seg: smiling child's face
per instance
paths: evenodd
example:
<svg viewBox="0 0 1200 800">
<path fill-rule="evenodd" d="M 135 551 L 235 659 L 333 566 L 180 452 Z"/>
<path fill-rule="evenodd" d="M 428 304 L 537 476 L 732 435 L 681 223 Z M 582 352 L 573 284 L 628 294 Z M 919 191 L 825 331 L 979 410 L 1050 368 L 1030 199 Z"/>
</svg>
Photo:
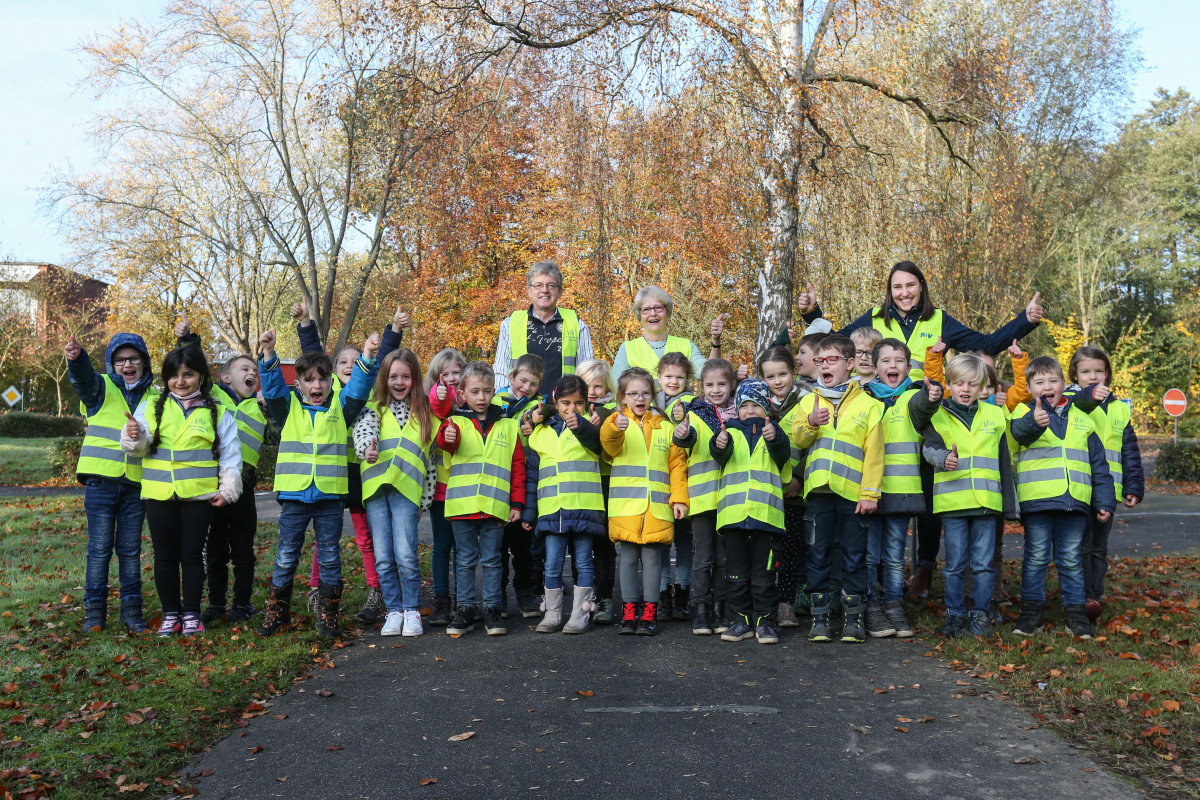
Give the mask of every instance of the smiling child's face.
<svg viewBox="0 0 1200 800">
<path fill-rule="evenodd" d="M 1081 358 L 1076 365 L 1076 375 L 1078 384 L 1084 388 L 1102 383 L 1107 385 L 1109 376 L 1103 360 L 1092 358 Z"/>
<path fill-rule="evenodd" d="M 730 380 L 722 370 L 714 369 L 704 375 L 702 379 L 702 385 L 704 397 L 709 403 L 719 408 L 725 406 L 729 401 L 731 390 Z"/>
<path fill-rule="evenodd" d="M 802 376 L 811 380 L 817 378 L 817 370 L 814 360 L 815 354 L 811 348 L 806 345 L 802 345 L 797 351 L 796 360 L 798 373 Z"/>
<path fill-rule="evenodd" d="M 791 364 L 781 361 L 766 361 L 761 365 L 762 377 L 767 384 L 771 394 L 776 400 L 784 400 L 794 385 L 794 375 Z"/>
<path fill-rule="evenodd" d="M 458 386 L 463 365 L 455 362 L 450 362 L 442 371 L 440 377 L 441 381 L 447 386 L 454 387 Z"/>
<path fill-rule="evenodd" d="M 112 360 L 114 371 L 128 384 L 136 383 L 146 371 L 146 366 L 143 356 L 134 346 L 124 346 L 114 351 Z"/>
<path fill-rule="evenodd" d="M 894 389 L 900 385 L 909 372 L 909 363 L 904 351 L 890 346 L 880 347 L 878 362 L 876 366 L 876 377 L 887 386 Z"/>
<path fill-rule="evenodd" d="M 597 403 L 603 401 L 609 394 L 609 389 L 603 374 L 596 374 L 587 382 L 588 390 L 588 400 L 592 403 Z"/>
<path fill-rule="evenodd" d="M 640 418 L 644 416 L 650 407 L 652 398 L 653 390 L 651 385 L 643 379 L 631 379 L 626 386 L 625 392 L 620 399 L 623 405 L 629 408 L 636 417 Z"/>
<path fill-rule="evenodd" d="M 361 353 L 357 348 L 351 347 L 345 347 L 338 355 L 334 371 L 336 375 L 340 378 L 343 385 L 347 385 L 352 378 L 354 365 Z"/>
<path fill-rule="evenodd" d="M 866 345 L 856 341 L 855 372 L 860 379 L 870 379 L 876 377 L 876 368 L 873 357 L 873 349 Z"/>
<path fill-rule="evenodd" d="M 1047 399 L 1052 407 L 1056 407 L 1061 400 L 1065 386 L 1062 374 L 1051 372 L 1046 372 L 1033 375 L 1028 382 L 1029 393 L 1035 398 L 1041 397 Z"/>
<path fill-rule="evenodd" d="M 838 349 L 822 348 L 818 353 L 815 360 L 819 379 L 822 385 L 828 388 L 839 386 L 847 382 L 850 378 L 852 367 L 852 360 L 845 358 Z"/>
<path fill-rule="evenodd" d="M 523 399 L 532 396 L 537 390 L 540 384 L 540 378 L 529 371 L 523 369 L 510 376 L 510 385 L 509 389 L 514 399 Z"/>
<path fill-rule="evenodd" d="M 981 387 L 973 381 L 963 379 L 959 379 L 950 383 L 950 397 L 958 404 L 964 406 L 969 406 L 977 401 L 980 397 Z"/>
<path fill-rule="evenodd" d="M 766 417 L 766 412 L 764 408 L 756 403 L 747 401 L 741 404 L 738 409 L 738 415 L 739 419 L 744 420 Z"/>
<path fill-rule="evenodd" d="M 245 399 L 255 396 L 258 390 L 259 378 L 256 364 L 252 359 L 244 357 L 238 357 L 226 364 L 220 375 L 222 381 L 233 390 L 240 398 Z"/>
<path fill-rule="evenodd" d="M 677 396 L 683 392 L 686 386 L 686 370 L 679 366 L 675 365 L 671 365 L 663 368 L 659 374 L 659 382 L 665 394 L 669 397 L 673 397 Z"/>
<path fill-rule="evenodd" d="M 569 414 L 573 413 L 579 415 L 586 414 L 587 401 L 580 393 L 574 393 L 566 396 L 555 398 L 555 407 L 558 414 L 564 418 Z"/>
<path fill-rule="evenodd" d="M 388 390 L 393 401 L 406 400 L 410 397 L 415 382 L 415 378 L 409 365 L 401 360 L 396 360 L 391 365 L 387 379 Z"/>
<path fill-rule="evenodd" d="M 181 365 L 175 375 L 171 376 L 166 382 L 169 390 L 179 397 L 186 397 L 194 393 L 199 389 L 201 381 L 201 375 L 187 365 Z"/>
</svg>

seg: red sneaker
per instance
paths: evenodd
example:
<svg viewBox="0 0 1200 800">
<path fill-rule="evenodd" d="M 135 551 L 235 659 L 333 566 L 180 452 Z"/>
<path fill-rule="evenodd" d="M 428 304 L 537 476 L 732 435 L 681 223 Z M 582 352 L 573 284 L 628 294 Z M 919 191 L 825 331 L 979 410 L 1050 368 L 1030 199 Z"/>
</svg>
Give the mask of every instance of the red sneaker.
<svg viewBox="0 0 1200 800">
<path fill-rule="evenodd" d="M 1102 604 L 1098 601 L 1093 599 L 1087 599 L 1085 603 L 1085 609 L 1090 622 L 1095 623 L 1102 614 L 1103 608 Z"/>
</svg>

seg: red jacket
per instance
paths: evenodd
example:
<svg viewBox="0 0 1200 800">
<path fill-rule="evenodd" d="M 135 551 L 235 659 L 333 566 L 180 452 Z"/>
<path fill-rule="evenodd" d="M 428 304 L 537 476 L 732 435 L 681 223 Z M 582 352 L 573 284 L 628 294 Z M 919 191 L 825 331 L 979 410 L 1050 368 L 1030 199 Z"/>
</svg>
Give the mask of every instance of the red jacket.
<svg viewBox="0 0 1200 800">
<path fill-rule="evenodd" d="M 510 505 L 513 509 L 522 510 L 525 503 L 525 456 L 519 437 L 515 443 L 510 470 Z M 467 411 L 459 412 L 471 418 L 485 442 L 495 422 L 505 418 L 504 410 L 499 406 L 489 405 L 485 420 L 481 423 L 473 412 Z M 458 426 L 448 419 L 440 426 L 435 440 L 438 447 L 448 453 L 455 453 L 461 440 L 461 435 L 451 444 L 444 439 L 447 428 L 454 427 L 457 433 Z M 471 515 L 451 517 L 447 519 L 483 519 L 490 515 L 477 513 Z M 509 520 L 502 520 L 506 525 Z"/>
</svg>

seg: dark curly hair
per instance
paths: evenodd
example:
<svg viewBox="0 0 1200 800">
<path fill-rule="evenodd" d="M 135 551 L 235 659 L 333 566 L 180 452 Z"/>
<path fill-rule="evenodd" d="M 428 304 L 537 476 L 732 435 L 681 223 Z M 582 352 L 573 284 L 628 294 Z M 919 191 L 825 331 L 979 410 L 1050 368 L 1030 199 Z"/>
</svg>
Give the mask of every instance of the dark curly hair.
<svg viewBox="0 0 1200 800">
<path fill-rule="evenodd" d="M 160 374 L 165 384 L 185 366 L 200 375 L 200 391 L 203 396 L 204 404 L 211 416 L 213 431 L 212 451 L 214 459 L 219 460 L 220 437 L 218 431 L 218 405 L 211 395 L 213 381 L 208 361 L 201 349 L 194 345 L 186 345 L 172 351 L 165 357 Z M 154 409 L 155 421 L 155 429 L 150 445 L 150 454 L 157 452 L 161 439 L 161 420 L 170 391 L 164 391 L 159 395 Z"/>
</svg>

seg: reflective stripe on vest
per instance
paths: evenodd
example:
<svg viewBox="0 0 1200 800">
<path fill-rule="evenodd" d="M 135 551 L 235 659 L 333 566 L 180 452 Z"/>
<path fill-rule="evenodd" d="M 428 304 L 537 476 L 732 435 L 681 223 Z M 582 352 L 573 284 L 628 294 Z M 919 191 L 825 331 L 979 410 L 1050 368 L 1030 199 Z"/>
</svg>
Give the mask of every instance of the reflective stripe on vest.
<svg viewBox="0 0 1200 800">
<path fill-rule="evenodd" d="M 882 418 L 884 444 L 884 467 L 882 493 L 888 495 L 922 495 L 920 468 L 921 437 L 912 424 L 910 414 L 910 403 L 918 391 L 914 388 L 903 393 L 893 405 L 884 410 Z"/>
<path fill-rule="evenodd" d="M 199 407 L 186 416 L 178 402 L 168 399 L 163 408 L 159 449 L 143 457 L 141 497 L 154 500 L 188 499 L 217 492 L 219 463 L 212 450 L 215 433 L 211 412 L 207 408 Z M 153 413 L 146 413 L 148 434 L 151 440 L 157 427 Z"/>
<path fill-rule="evenodd" d="M 895 338 L 906 342 L 911 353 L 909 377 L 915 382 L 921 382 L 924 377 L 924 366 L 926 351 L 929 347 L 935 346 L 942 335 L 943 315 L 941 309 L 935 309 L 929 320 L 918 320 L 910 334 L 906 337 L 902 326 L 895 320 L 886 325 L 879 307 L 874 307 L 871 313 L 872 327 L 881 333 L 884 338 Z"/>
<path fill-rule="evenodd" d="M 574 374 L 576 369 L 580 326 L 577 313 L 570 309 L 560 307 L 556 310 L 563 320 L 561 349 L 562 361 L 562 375 Z M 513 362 L 528 353 L 528 333 L 529 313 L 527 309 L 514 312 L 509 318 L 510 351 Z"/>
<path fill-rule="evenodd" d="M 964 510 L 985 509 L 997 512 L 1003 512 L 1003 494 L 1000 471 L 1000 441 L 1008 433 L 1004 413 L 996 406 L 980 402 L 969 430 L 959 418 L 944 408 L 938 408 L 932 419 L 933 425 L 948 448 L 957 447 L 959 463 L 954 471 L 936 471 L 934 478 L 933 510 L 935 514 Z"/>
<path fill-rule="evenodd" d="M 267 428 L 267 421 L 255 397 L 243 399 L 235 403 L 226 391 L 218 389 L 212 393 L 220 406 L 229 411 L 237 424 L 243 462 L 252 467 L 258 466 L 260 450 L 264 440 Z"/>
<path fill-rule="evenodd" d="M 745 435 L 740 429 L 728 430 L 733 453 L 721 473 L 717 521 L 718 529 L 737 528 L 748 519 L 763 523 L 782 530 L 784 526 L 783 495 L 781 475 L 770 455 L 766 441 L 760 436 L 752 453 Z"/>
<path fill-rule="evenodd" d="M 599 457 L 580 443 L 572 431 L 565 428 L 560 435 L 550 425 L 539 425 L 529 439 L 529 446 L 538 454 L 539 462 L 537 489 L 538 516 L 542 517 L 564 510 L 583 510 L 604 511 L 604 504 Z"/>
<path fill-rule="evenodd" d="M 320 492 L 333 495 L 348 494 L 348 459 L 347 428 L 339 401 L 335 396 L 329 409 L 314 413 L 305 407 L 297 394 L 292 392 L 290 398 L 289 412 L 281 435 L 273 487 L 275 492 L 302 492 L 314 483 Z"/>
<path fill-rule="evenodd" d="M 519 426 L 516 420 L 505 418 L 494 421 L 485 441 L 473 419 L 455 414 L 450 419 L 458 428 L 458 449 L 449 456 L 449 470 L 445 500 L 445 514 L 447 518 L 468 516 L 480 513 L 508 522 L 512 484 L 511 463 L 519 438 Z"/>
<path fill-rule="evenodd" d="M 1022 503 L 1035 500 L 1056 498 L 1068 494 L 1081 503 L 1090 505 L 1092 494 L 1091 468 L 1088 450 L 1088 438 L 1095 430 L 1090 417 L 1073 405 L 1068 408 L 1066 437 L 1060 439 L 1048 426 L 1037 440 L 1030 445 L 1017 447 L 1016 477 L 1018 500 Z M 1013 417 L 1018 418 L 1029 413 L 1029 407 L 1021 403 L 1013 412 Z"/>
<path fill-rule="evenodd" d="M 639 516 L 649 511 L 654 517 L 667 522 L 674 521 L 670 502 L 669 448 L 674 426 L 664 418 L 651 430 L 651 442 L 648 450 L 644 430 L 635 419 L 626 430 L 621 452 L 613 458 L 609 492 L 609 515 L 619 517 Z"/>
<path fill-rule="evenodd" d="M 718 501 L 718 495 L 721 467 L 711 454 L 710 443 L 714 435 L 708 424 L 695 414 L 689 411 L 690 425 L 697 435 L 697 440 L 688 457 L 688 476 L 689 516 L 716 510 Z"/>
<path fill-rule="evenodd" d="M 378 458 L 374 464 L 363 462 L 361 466 L 362 492 L 364 502 L 374 496 L 385 486 L 390 486 L 415 505 L 420 505 L 430 454 L 430 449 L 436 418 L 431 418 L 430 440 L 422 443 L 420 425 L 414 414 L 410 414 L 406 424 L 401 428 L 391 407 L 370 403 L 366 406 L 371 408 L 380 418 L 380 437 L 377 444 Z"/>
<path fill-rule="evenodd" d="M 1088 414 L 1092 420 L 1097 434 L 1103 443 L 1110 472 L 1114 481 L 1115 495 L 1119 503 L 1123 498 L 1123 475 L 1122 452 L 1124 433 L 1130 422 L 1131 414 L 1129 405 L 1119 400 L 1114 399 L 1105 405 L 1097 406 Z"/>
<path fill-rule="evenodd" d="M 104 398 L 98 412 L 87 419 L 87 427 L 81 449 L 77 469 L 77 476 L 92 475 L 113 478 L 123 477 L 134 482 L 142 481 L 142 458 L 122 452 L 119 443 L 121 431 L 127 422 L 125 412 L 136 413 L 136 409 L 130 409 L 122 392 L 108 375 L 100 375 L 105 385 Z M 151 385 L 146 388 L 137 408 L 152 409 L 159 395 L 158 390 Z M 86 410 L 81 402 L 79 411 L 86 415 Z"/>
<path fill-rule="evenodd" d="M 661 359 L 643 336 L 625 341 L 626 358 L 630 367 L 640 367 L 647 370 L 652 376 L 656 376 L 658 364 Z M 690 360 L 693 350 L 693 345 L 690 340 L 682 337 L 668 336 L 662 356 L 674 352 L 680 353 Z M 659 386 L 656 379 L 655 386 Z"/>
<path fill-rule="evenodd" d="M 797 415 L 809 416 L 817 403 L 830 410 L 830 422 L 820 428 L 818 438 L 808 449 L 804 478 L 803 492 L 806 497 L 814 489 L 824 486 L 845 499 L 857 502 L 861 488 L 878 491 L 880 487 L 862 487 L 864 454 L 862 447 L 868 433 L 880 421 L 883 411 L 882 404 L 861 390 L 851 388 L 854 394 L 842 401 L 836 411 L 830 401 L 818 394 L 810 394 L 801 399 Z"/>
</svg>

